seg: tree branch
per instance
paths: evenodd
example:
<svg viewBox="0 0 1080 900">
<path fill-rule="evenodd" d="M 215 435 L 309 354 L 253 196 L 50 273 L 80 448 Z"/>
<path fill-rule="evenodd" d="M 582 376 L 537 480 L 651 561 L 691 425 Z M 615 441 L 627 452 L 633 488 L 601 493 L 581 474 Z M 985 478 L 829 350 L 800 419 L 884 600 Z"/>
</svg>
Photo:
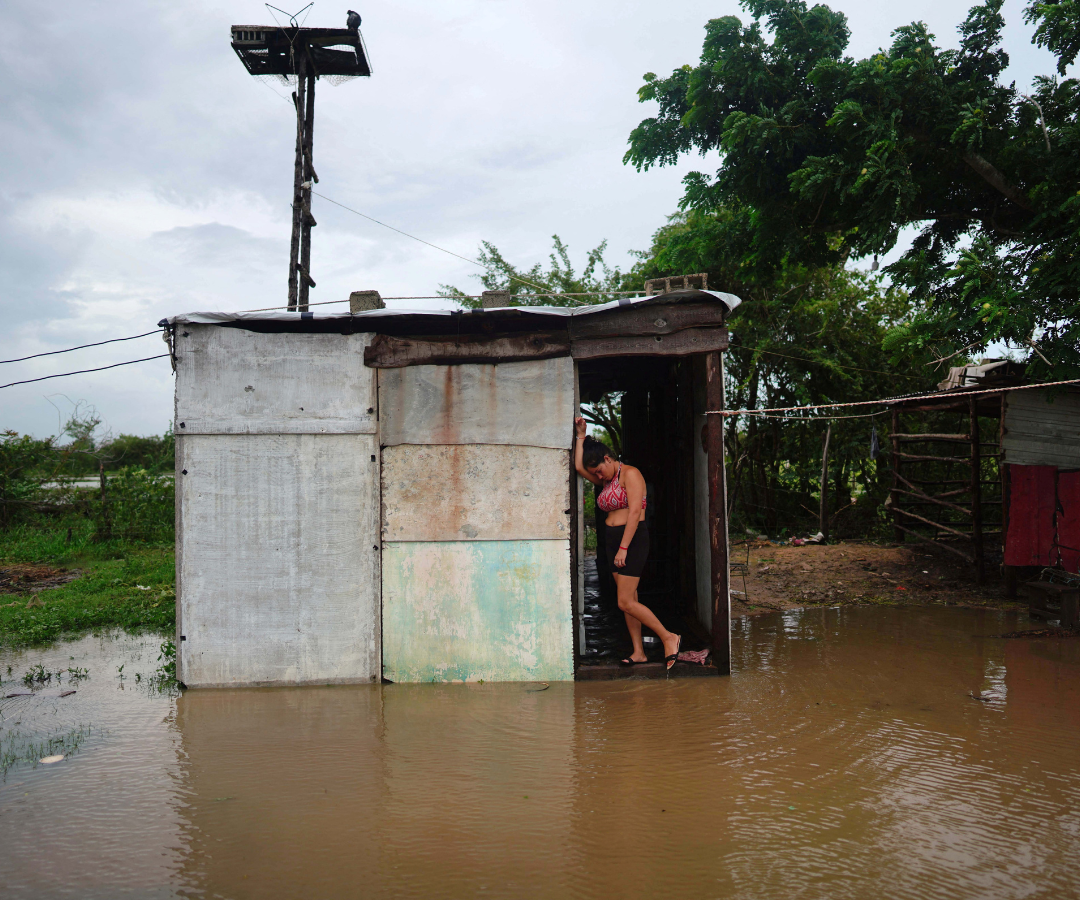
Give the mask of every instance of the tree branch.
<svg viewBox="0 0 1080 900">
<path fill-rule="evenodd" d="M 1034 207 L 1029 198 L 1018 188 L 1010 184 L 1001 173 L 992 164 L 976 153 L 968 152 L 961 157 L 976 173 L 1008 199 L 1029 212 L 1034 212 Z"/>
</svg>

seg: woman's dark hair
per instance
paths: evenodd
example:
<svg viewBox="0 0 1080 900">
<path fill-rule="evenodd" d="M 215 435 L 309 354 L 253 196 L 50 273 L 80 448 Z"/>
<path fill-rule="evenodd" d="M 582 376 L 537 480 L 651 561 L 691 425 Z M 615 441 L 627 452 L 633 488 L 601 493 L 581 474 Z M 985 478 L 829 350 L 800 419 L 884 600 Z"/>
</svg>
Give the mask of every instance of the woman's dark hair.
<svg viewBox="0 0 1080 900">
<path fill-rule="evenodd" d="M 601 464 L 606 456 L 617 460 L 616 454 L 605 444 L 589 436 L 584 439 L 583 446 L 582 460 L 585 468 L 591 469 Z"/>
</svg>

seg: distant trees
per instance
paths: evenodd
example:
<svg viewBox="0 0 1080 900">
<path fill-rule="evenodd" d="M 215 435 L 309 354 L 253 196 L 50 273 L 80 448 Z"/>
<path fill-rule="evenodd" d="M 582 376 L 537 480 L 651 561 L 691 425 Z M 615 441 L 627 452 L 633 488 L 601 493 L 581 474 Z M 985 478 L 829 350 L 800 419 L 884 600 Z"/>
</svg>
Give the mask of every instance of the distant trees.
<svg viewBox="0 0 1080 900">
<path fill-rule="evenodd" d="M 845 17 L 821 4 L 809 9 L 804 0 L 742 0 L 754 20 L 746 25 L 731 15 L 709 21 L 699 64 L 683 66 L 664 79 L 648 74 L 638 97 L 660 108 L 633 131 L 625 160 L 641 169 L 672 163 L 688 152 L 720 154 L 716 174 L 692 173 L 686 177 L 682 208 L 689 213 L 715 215 L 708 229 L 743 268 L 756 273 L 822 269 L 891 249 L 905 226 L 921 229 L 910 251 L 886 270 L 916 303 L 911 316 L 892 324 L 883 343 L 896 360 L 929 351 L 941 356 L 1003 341 L 1027 354 L 1032 376 L 1047 380 L 1080 376 L 1080 82 L 1051 75 L 1039 78 L 1030 97 L 1000 80 L 1009 59 L 1001 48 L 1002 0 L 978 2 L 960 26 L 960 49 L 942 51 L 921 22 L 896 28 L 891 47 L 862 60 L 844 56 L 850 34 Z M 1033 41 L 1057 54 L 1059 76 L 1080 52 L 1080 3 L 1034 2 L 1028 5 L 1024 18 L 1036 26 Z"/>
</svg>

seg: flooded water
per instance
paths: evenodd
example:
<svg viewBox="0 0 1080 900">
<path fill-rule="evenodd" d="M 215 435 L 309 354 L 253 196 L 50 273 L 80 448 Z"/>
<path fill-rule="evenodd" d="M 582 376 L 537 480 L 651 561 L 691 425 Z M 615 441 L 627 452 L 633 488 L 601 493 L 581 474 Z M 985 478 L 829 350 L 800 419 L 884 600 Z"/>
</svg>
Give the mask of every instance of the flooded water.
<svg viewBox="0 0 1080 900">
<path fill-rule="evenodd" d="M 425 685 L 190 691 L 177 700 L 118 678 L 116 670 L 152 672 L 157 644 L 149 639 L 87 639 L 47 651 L 0 657 L 16 674 L 38 662 L 91 669 L 73 697 L 4 700 L 2 729 L 90 730 L 72 754 L 55 765 L 16 764 L 0 787 L 0 883 L 3 897 L 430 898 L 434 897 L 1059 898 L 1080 896 L 1080 640 L 995 638 L 1030 623 L 1014 614 L 951 609 L 816 609 L 739 621 L 733 678 L 538 685 Z"/>
</svg>

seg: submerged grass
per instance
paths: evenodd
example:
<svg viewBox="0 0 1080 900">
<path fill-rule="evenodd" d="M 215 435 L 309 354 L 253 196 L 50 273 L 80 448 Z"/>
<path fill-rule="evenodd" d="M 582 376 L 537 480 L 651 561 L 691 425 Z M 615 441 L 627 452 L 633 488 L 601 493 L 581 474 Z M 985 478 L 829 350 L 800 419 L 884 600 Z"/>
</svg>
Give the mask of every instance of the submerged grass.
<svg viewBox="0 0 1080 900">
<path fill-rule="evenodd" d="M 97 628 L 114 627 L 127 629 L 146 628 L 163 633 L 172 632 L 175 618 L 174 553 L 172 543 L 147 543 L 128 539 L 96 540 L 94 523 L 75 516 L 37 524 L 16 525 L 0 532 L 0 566 L 19 564 L 46 565 L 62 571 L 78 570 L 79 577 L 63 585 L 34 592 L 0 593 L 0 647 L 6 648 L 45 643 L 63 636 Z"/>
</svg>

